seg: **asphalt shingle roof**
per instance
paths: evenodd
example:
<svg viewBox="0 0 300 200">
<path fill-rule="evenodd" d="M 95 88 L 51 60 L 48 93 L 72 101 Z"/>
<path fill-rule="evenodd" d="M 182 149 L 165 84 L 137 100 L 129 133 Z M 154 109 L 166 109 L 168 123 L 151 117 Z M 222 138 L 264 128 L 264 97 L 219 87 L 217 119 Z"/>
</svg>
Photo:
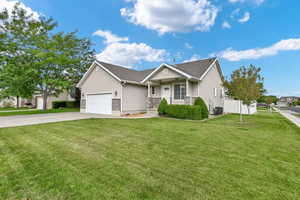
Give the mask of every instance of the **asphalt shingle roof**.
<svg viewBox="0 0 300 200">
<path fill-rule="evenodd" d="M 100 61 L 97 62 L 107 69 L 122 80 L 140 82 L 146 78 L 149 74 L 155 70 L 155 68 L 146 70 L 139 71 L 131 69 L 130 69 L 116 65 L 107 63 Z M 208 59 L 200 60 L 196 61 L 183 63 L 179 64 L 169 65 L 178 69 L 183 72 L 195 77 L 200 78 L 207 70 L 214 61 L 217 58 L 210 58 Z"/>
<path fill-rule="evenodd" d="M 186 73 L 195 77 L 199 78 L 204 74 L 214 61 L 217 58 L 208 58 L 210 59 L 199 60 L 180 64 L 172 65 L 176 68 Z"/>
</svg>

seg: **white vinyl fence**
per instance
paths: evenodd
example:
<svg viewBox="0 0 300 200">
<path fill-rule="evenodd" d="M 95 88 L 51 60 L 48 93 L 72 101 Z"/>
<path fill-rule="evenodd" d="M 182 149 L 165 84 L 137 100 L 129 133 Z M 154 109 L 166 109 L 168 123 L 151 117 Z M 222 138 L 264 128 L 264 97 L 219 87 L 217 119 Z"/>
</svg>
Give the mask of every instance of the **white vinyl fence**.
<svg viewBox="0 0 300 200">
<path fill-rule="evenodd" d="M 257 104 L 255 103 L 251 104 L 248 109 L 248 106 L 244 104 L 242 104 L 242 102 L 238 100 L 226 99 L 225 98 L 224 105 L 224 113 L 240 113 L 240 109 L 242 109 L 242 114 L 247 114 L 251 115 L 257 112 Z"/>
</svg>

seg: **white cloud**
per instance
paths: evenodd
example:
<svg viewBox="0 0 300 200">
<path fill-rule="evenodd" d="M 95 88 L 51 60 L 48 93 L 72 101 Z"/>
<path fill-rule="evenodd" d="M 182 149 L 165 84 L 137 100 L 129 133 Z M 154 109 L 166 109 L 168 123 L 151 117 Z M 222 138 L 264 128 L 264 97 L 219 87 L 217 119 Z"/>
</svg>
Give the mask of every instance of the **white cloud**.
<svg viewBox="0 0 300 200">
<path fill-rule="evenodd" d="M 146 28 L 157 31 L 160 34 L 164 34 L 170 32 L 186 32 L 194 30 L 201 31 L 207 31 L 215 24 L 215 20 L 218 13 L 218 9 L 208 0 L 126 0 L 134 4 L 132 8 L 123 8 L 120 10 L 122 16 L 126 18 L 129 22 L 146 27 Z"/>
<path fill-rule="evenodd" d="M 238 8 L 233 11 L 232 12 L 230 16 L 231 18 L 235 18 L 238 14 L 239 15 L 240 12 L 240 8 Z"/>
<path fill-rule="evenodd" d="M 38 20 L 40 16 L 41 15 L 37 12 L 33 10 L 32 9 L 21 2 L 16 0 L 0 0 L 0 12 L 4 11 L 4 9 L 7 9 L 9 13 L 11 13 L 16 3 L 20 3 L 20 7 L 26 10 L 28 14 L 32 14 L 33 19 L 34 19 Z"/>
<path fill-rule="evenodd" d="M 189 49 L 193 49 L 193 46 L 191 44 L 187 43 L 185 43 L 185 48 Z"/>
<path fill-rule="evenodd" d="M 109 31 L 101 30 L 98 30 L 92 34 L 98 36 L 99 36 L 105 39 L 104 42 L 104 43 L 109 44 L 113 43 L 120 42 L 128 41 L 130 39 L 127 37 L 120 37 L 114 34 L 113 34 Z"/>
<path fill-rule="evenodd" d="M 97 59 L 98 59 L 102 61 L 120 65 L 130 68 L 134 65 L 141 62 L 141 61 L 152 62 L 162 62 L 167 53 L 165 50 L 161 49 L 155 49 L 148 45 L 144 43 L 112 43 L 105 47 L 105 48 L 102 52 L 97 55 Z"/>
<path fill-rule="evenodd" d="M 249 12 L 245 12 L 244 16 L 238 20 L 240 23 L 245 23 L 250 20 L 250 13 Z"/>
<path fill-rule="evenodd" d="M 265 0 L 229 0 L 230 3 L 243 3 L 247 1 L 250 2 L 254 3 L 258 5 L 262 4 Z"/>
<path fill-rule="evenodd" d="M 185 63 L 186 62 L 190 62 L 200 60 L 201 58 L 199 55 L 195 54 L 190 58 L 189 59 L 182 61 Z"/>
<path fill-rule="evenodd" d="M 225 29 L 230 29 L 231 27 L 231 26 L 228 21 L 224 21 L 222 24 L 222 27 Z"/>
<path fill-rule="evenodd" d="M 231 48 L 229 48 L 219 53 L 213 55 L 216 55 L 222 58 L 226 59 L 230 61 L 238 61 L 246 59 L 257 59 L 268 56 L 273 56 L 278 54 L 279 52 L 284 51 L 293 51 L 300 50 L 300 38 L 294 38 L 296 39 L 292 39 L 282 40 L 268 47 L 251 49 L 238 51 Z"/>
<path fill-rule="evenodd" d="M 151 62 L 160 62 L 164 61 L 167 54 L 166 50 L 160 49 L 155 49 L 148 45 L 144 43 L 129 43 L 128 37 L 120 37 L 116 35 L 111 33 L 110 31 L 106 31 L 98 30 L 93 35 L 99 36 L 104 38 L 106 46 L 103 51 L 96 55 L 97 59 L 106 62 L 119 65 L 130 68 L 134 65 L 142 61 Z"/>
</svg>

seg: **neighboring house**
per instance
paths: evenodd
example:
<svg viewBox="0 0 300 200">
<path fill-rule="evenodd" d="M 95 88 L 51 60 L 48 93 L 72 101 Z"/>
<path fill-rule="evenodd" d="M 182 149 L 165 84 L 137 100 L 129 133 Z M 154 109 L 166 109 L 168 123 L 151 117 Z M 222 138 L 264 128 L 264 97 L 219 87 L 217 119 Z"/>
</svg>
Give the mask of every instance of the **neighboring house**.
<svg viewBox="0 0 300 200">
<path fill-rule="evenodd" d="M 136 113 L 150 111 L 156 111 L 161 99 L 164 98 L 171 104 L 183 104 L 192 105 L 196 97 L 202 97 L 211 112 L 214 107 L 223 107 L 224 99 L 224 90 L 222 84 L 222 73 L 219 62 L 216 58 L 215 58 L 173 65 L 169 64 L 161 64 L 158 68 L 142 71 L 138 71 L 98 61 L 94 62 L 77 85 L 81 90 L 81 112 L 104 114 L 114 114 L 119 115 L 131 113 Z"/>
<path fill-rule="evenodd" d="M 297 101 L 300 100 L 300 97 L 292 96 L 284 96 L 286 97 L 281 97 L 278 102 L 278 106 L 288 106 L 289 104 L 293 104 L 292 103 Z"/>
<path fill-rule="evenodd" d="M 40 94 L 34 94 L 32 98 L 26 99 L 20 98 L 19 101 L 19 107 L 25 107 L 27 106 L 39 109 L 43 109 L 43 96 Z M 52 109 L 52 105 L 53 101 L 70 101 L 74 100 L 69 94 L 68 92 L 64 92 L 62 93 L 56 97 L 57 96 L 48 96 L 47 101 L 47 109 Z M 17 107 L 17 102 L 16 98 L 12 97 L 10 98 L 2 99 L 0 102 L 0 107 Z"/>
<path fill-rule="evenodd" d="M 10 98 L 1 99 L 0 102 L 0 107 L 17 107 L 17 98 L 13 97 L 8 97 Z M 32 99 L 27 99 L 19 98 L 19 107 L 32 106 L 33 106 L 33 104 Z"/>
<path fill-rule="evenodd" d="M 48 96 L 47 99 L 47 109 L 50 109 L 54 108 L 52 106 L 53 101 L 73 101 L 74 99 L 70 96 L 69 92 L 65 91 L 66 92 L 61 93 L 57 96 Z M 35 95 L 34 94 L 33 101 L 35 103 L 33 103 L 37 109 L 43 109 L 43 95 L 39 94 Z"/>
</svg>

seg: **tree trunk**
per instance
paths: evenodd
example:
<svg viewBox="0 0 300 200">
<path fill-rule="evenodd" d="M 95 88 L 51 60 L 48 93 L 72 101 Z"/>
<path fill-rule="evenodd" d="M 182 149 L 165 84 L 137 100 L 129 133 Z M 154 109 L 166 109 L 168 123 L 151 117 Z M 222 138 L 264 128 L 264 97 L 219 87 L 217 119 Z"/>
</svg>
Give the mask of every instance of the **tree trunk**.
<svg viewBox="0 0 300 200">
<path fill-rule="evenodd" d="M 247 105 L 248 113 L 249 116 L 250 114 L 250 105 Z"/>
<path fill-rule="evenodd" d="M 48 93 L 47 92 L 43 92 L 43 110 L 47 110 L 47 103 Z"/>
<path fill-rule="evenodd" d="M 19 96 L 15 97 L 17 98 L 17 103 L 16 108 L 19 109 Z"/>
<path fill-rule="evenodd" d="M 243 122 L 242 111 L 242 101 L 240 101 L 240 122 Z"/>
</svg>

